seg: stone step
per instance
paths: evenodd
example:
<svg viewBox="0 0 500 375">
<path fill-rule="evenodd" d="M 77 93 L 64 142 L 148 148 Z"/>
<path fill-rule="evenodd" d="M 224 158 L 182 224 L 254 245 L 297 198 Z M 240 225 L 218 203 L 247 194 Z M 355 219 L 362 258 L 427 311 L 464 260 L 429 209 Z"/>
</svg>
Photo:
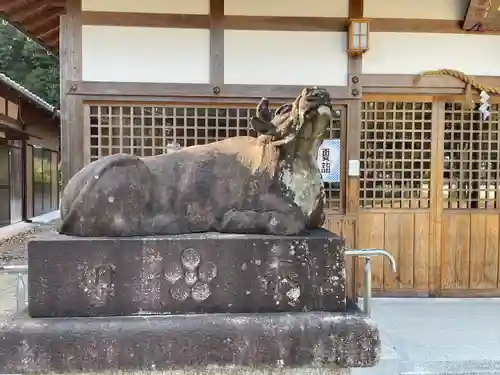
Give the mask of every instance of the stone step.
<svg viewBox="0 0 500 375">
<path fill-rule="evenodd" d="M 383 332 L 379 332 L 381 339 L 382 344 L 381 349 L 380 359 L 378 363 L 373 367 L 369 368 L 355 368 L 351 370 L 351 375 L 401 375 L 401 361 L 396 349 L 392 344 L 388 337 Z"/>
<path fill-rule="evenodd" d="M 380 339 L 378 330 L 371 320 L 359 314 L 315 312 L 311 313 L 231 314 L 205 314 L 158 316 L 65 318 L 31 318 L 25 314 L 13 316 L 0 324 L 0 373 L 65 373 L 115 371 L 157 371 L 181 369 L 214 369 L 241 368 L 246 371 L 263 369 L 280 371 L 285 368 L 300 368 L 303 372 L 307 368 L 323 368 L 334 372 L 347 368 L 373 366 L 378 362 L 380 351 Z"/>
</svg>

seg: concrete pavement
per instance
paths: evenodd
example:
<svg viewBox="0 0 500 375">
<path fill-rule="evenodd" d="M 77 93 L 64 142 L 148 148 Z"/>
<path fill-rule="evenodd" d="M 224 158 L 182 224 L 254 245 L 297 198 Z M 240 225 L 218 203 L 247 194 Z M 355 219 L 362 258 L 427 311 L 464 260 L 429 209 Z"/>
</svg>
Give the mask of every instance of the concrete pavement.
<svg viewBox="0 0 500 375">
<path fill-rule="evenodd" d="M 21 222 L 0 228 L 0 264 L 25 264 L 27 260 L 26 247 L 30 239 L 42 232 L 52 230 L 54 226 L 52 223 L 56 222 L 59 217 L 59 211 L 53 211 L 53 212 L 33 218 L 31 223 Z M 0 316 L 12 313 L 16 310 L 15 285 L 15 280 L 16 276 L 12 274 L 0 274 Z"/>
<path fill-rule="evenodd" d="M 409 375 L 424 374 L 428 375 L 435 374 L 500 374 L 500 299 L 496 298 L 480 299 L 464 298 L 446 299 L 416 298 L 378 298 L 373 300 L 373 310 L 372 317 L 379 326 L 386 351 L 390 353 L 389 357 L 382 352 L 382 361 L 378 367 L 386 366 L 384 370 L 378 368 L 362 370 L 359 374 L 404 374 Z"/>
</svg>

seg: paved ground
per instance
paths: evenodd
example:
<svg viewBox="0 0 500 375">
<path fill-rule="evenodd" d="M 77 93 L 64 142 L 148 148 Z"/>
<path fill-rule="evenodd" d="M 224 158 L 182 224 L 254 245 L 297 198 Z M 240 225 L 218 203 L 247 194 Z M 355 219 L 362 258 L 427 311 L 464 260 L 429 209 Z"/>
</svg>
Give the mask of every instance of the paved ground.
<svg viewBox="0 0 500 375">
<path fill-rule="evenodd" d="M 500 299 L 495 298 L 487 299 L 374 299 L 373 316 L 385 338 L 385 344 L 393 347 L 399 358 L 400 373 L 409 374 L 500 374 Z"/>
<path fill-rule="evenodd" d="M 33 237 L 42 233 L 55 230 L 57 223 L 57 213 L 51 213 L 34 219 L 34 223 L 19 223 L 6 227 L 0 228 L 0 264 L 4 265 L 13 264 L 26 264 L 27 260 L 27 244 Z M 15 275 L 4 274 L 0 274 L 0 315 L 11 313 L 16 310 L 15 285 Z"/>
</svg>

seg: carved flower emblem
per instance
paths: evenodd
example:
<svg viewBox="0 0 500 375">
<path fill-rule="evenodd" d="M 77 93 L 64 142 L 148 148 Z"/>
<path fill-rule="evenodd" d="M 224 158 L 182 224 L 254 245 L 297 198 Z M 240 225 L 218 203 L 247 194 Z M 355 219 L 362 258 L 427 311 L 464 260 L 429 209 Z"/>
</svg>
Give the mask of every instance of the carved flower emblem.
<svg viewBox="0 0 500 375">
<path fill-rule="evenodd" d="M 217 266 L 211 261 L 203 262 L 199 253 L 194 248 L 188 248 L 182 251 L 180 262 L 174 262 L 169 265 L 165 271 L 165 277 L 172 285 L 170 292 L 173 299 L 179 301 L 183 301 L 190 297 L 194 300 L 200 302 L 205 300 L 210 296 L 211 292 L 209 284 L 217 276 Z"/>
</svg>

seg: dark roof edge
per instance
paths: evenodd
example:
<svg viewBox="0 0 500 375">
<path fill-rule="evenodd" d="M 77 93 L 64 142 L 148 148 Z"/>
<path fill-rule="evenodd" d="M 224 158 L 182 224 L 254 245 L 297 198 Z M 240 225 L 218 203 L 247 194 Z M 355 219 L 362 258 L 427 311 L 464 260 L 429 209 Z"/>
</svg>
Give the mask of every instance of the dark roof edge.
<svg viewBox="0 0 500 375">
<path fill-rule="evenodd" d="M 0 72 L 0 81 L 8 86 L 20 94 L 26 99 L 35 103 L 41 108 L 50 113 L 60 118 L 60 111 L 40 97 L 30 91 L 4 74 Z"/>
</svg>

